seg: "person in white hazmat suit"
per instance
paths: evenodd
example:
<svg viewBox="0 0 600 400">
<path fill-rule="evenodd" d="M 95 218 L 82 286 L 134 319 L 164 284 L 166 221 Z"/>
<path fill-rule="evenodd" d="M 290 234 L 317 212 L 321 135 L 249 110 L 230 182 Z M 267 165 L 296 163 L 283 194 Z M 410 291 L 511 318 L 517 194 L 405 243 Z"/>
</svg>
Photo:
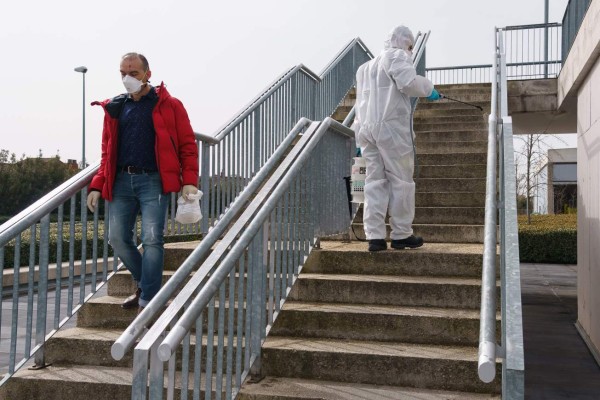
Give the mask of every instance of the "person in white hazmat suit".
<svg viewBox="0 0 600 400">
<path fill-rule="evenodd" d="M 413 179 L 414 159 L 410 125 L 411 111 L 410 97 L 426 97 L 432 100 L 439 100 L 439 94 L 428 79 L 417 74 L 412 61 L 412 50 L 414 43 L 414 36 L 406 26 L 397 26 L 390 34 L 384 45 L 384 50 L 374 59 L 360 66 L 356 75 L 357 84 L 356 115 L 353 127 L 356 134 L 356 141 L 366 162 L 366 175 L 364 191 L 365 198 L 363 223 L 369 244 L 369 251 L 387 250 L 385 216 L 389 211 L 391 230 L 391 247 L 396 249 L 415 248 L 423 245 L 423 239 L 413 235 L 412 225 L 415 211 L 415 184 Z"/>
</svg>

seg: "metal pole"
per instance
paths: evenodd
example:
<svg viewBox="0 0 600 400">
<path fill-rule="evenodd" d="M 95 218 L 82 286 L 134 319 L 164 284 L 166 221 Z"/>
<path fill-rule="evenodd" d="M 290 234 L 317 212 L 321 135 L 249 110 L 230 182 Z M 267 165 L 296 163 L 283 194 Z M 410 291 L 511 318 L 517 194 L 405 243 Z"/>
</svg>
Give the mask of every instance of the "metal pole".
<svg viewBox="0 0 600 400">
<path fill-rule="evenodd" d="M 544 42 L 544 62 L 545 60 L 544 69 L 544 78 L 548 78 L 548 43 L 549 39 L 548 34 L 549 12 L 549 0 L 545 0 L 545 17 L 544 21 L 546 25 L 544 29 L 545 33 Z"/>
<path fill-rule="evenodd" d="M 86 66 L 75 67 L 73 71 L 82 73 L 83 77 L 83 85 L 82 92 L 83 90 L 82 101 L 82 112 L 83 110 L 82 117 L 82 154 L 81 167 L 82 171 L 86 167 L 85 160 L 85 75 L 88 70 Z"/>
<path fill-rule="evenodd" d="M 82 169 L 85 169 L 86 165 L 85 160 L 85 72 L 83 72 L 83 88 L 82 109 L 82 113 L 83 117 L 82 126 Z"/>
</svg>

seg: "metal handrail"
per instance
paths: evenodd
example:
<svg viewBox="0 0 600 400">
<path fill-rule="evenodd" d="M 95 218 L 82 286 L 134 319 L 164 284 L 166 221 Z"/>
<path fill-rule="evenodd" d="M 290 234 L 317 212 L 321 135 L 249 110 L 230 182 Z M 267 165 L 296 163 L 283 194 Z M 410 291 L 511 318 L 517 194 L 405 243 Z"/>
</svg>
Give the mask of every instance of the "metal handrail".
<svg viewBox="0 0 600 400">
<path fill-rule="evenodd" d="M 498 80 L 492 83 L 491 107 L 488 119 L 488 139 L 485 210 L 484 233 L 484 248 L 482 270 L 482 277 L 479 348 L 478 367 L 478 374 L 481 380 L 486 383 L 493 381 L 496 371 L 496 266 L 497 222 L 496 218 L 497 212 L 497 179 L 496 175 L 497 167 L 497 139 L 498 119 L 497 112 Z M 498 52 L 494 52 L 494 62 L 492 66 L 493 76 L 498 77 L 500 57 Z"/>
<path fill-rule="evenodd" d="M 78 173 L 51 191 L 0 226 L 0 273 L 6 278 L 5 269 L 12 264 L 13 268 L 12 280 L 13 324 L 8 337 L 2 336 L 0 340 L 10 341 L 8 372 L 0 381 L 0 387 L 35 354 L 35 364 L 42 367 L 45 362 L 43 346 L 81 307 L 124 266 L 114 257 L 109 257 L 107 235 L 109 221 L 107 207 L 104 206 L 103 237 L 100 236 L 99 205 L 89 221 L 86 205 L 87 187 L 100 167 L 100 162 L 96 162 Z M 22 359 L 17 360 L 17 330 L 23 328 L 18 321 L 18 307 L 13 306 L 19 301 L 20 288 L 27 286 L 27 326 L 25 330 L 25 348 Z M 46 329 L 46 318 L 50 305 L 47 301 L 50 281 L 55 281 L 56 291 L 54 306 L 54 323 L 52 329 Z M 57 240 L 55 256 L 50 256 L 50 246 L 54 246 L 51 240 L 51 229 L 55 229 L 57 238 L 67 236 L 67 247 L 68 261 L 63 261 L 63 246 L 61 240 Z M 28 234 L 29 258 L 28 267 L 21 265 L 22 236 Z M 59 310 L 63 289 L 68 293 L 66 315 L 62 316 Z M 215 140 L 212 136 L 196 133 L 195 138 L 212 144 Z M 5 280 L 0 280 L 0 300 L 4 300 L 3 292 Z M 38 294 L 38 308 L 34 310 L 34 293 Z M 27 283 L 22 285 L 20 279 L 23 274 L 27 275 Z M 79 301 L 74 305 L 77 287 L 79 286 Z M 13 252 L 12 263 L 8 261 L 6 255 Z M 50 268 L 54 268 L 56 272 L 55 276 L 50 278 Z M 70 211 L 65 217 L 64 206 L 70 207 Z M 39 325 L 33 326 L 34 313 Z M 81 253 L 75 248 L 81 241 Z M 68 224 L 69 231 L 64 231 L 64 224 Z M 91 232 L 91 247 L 87 246 Z M 81 228 L 81 239 L 76 236 Z M 76 208 L 80 208 L 81 214 L 77 215 Z M 103 246 L 98 245 L 99 240 L 103 240 Z M 50 222 L 50 215 L 56 222 Z M 33 328 L 37 334 L 33 338 Z M 88 263 L 91 259 L 91 271 Z M 39 259 L 36 263 L 36 252 Z M 109 263 L 114 264 L 109 269 Z"/>
<path fill-rule="evenodd" d="M 310 121 L 303 117 L 292 130 L 286 139 L 256 176 L 252 180 L 247 187 L 234 202 L 229 210 L 193 251 L 164 285 L 152 301 L 137 316 L 111 347 L 111 355 L 116 360 L 120 360 L 142 334 L 146 325 L 159 313 L 163 311 L 163 307 L 190 274 L 195 266 L 205 257 L 230 224 L 246 206 L 248 201 L 256 192 L 280 161 L 289 147 L 302 131 L 306 129 Z"/>
<path fill-rule="evenodd" d="M 291 164 L 282 166 L 281 170 L 287 174 L 280 178 L 281 180 L 273 190 L 274 184 L 268 185 L 257 195 L 256 208 L 248 207 L 246 218 L 242 215 L 241 220 L 252 220 L 247 226 L 240 224 L 238 232 L 231 232 L 232 238 L 241 235 L 234 243 L 222 243 L 219 247 L 225 250 L 229 245 L 233 244 L 233 248 L 228 252 L 226 257 L 220 263 L 218 269 L 213 273 L 181 317 L 173 327 L 158 348 L 158 356 L 161 361 L 168 361 L 177 347 L 190 330 L 202 311 L 217 292 L 235 265 L 234 263 L 242 254 L 245 248 L 249 245 L 252 238 L 266 221 L 284 192 L 288 187 L 294 175 L 298 173 L 323 135 L 330 129 L 354 139 L 354 131 L 330 118 L 326 118 L 316 131 L 310 136 L 306 134 L 304 147 L 293 156 L 297 157 Z M 213 270 L 219 260 L 219 255 L 207 260 L 208 266 L 207 270 Z M 199 276 L 194 280 L 200 282 L 208 276 Z M 256 216 L 252 214 L 258 210 Z M 186 298 L 186 302 L 191 300 Z"/>
<path fill-rule="evenodd" d="M 207 394 L 212 390 L 212 347 L 214 323 L 215 296 L 219 291 L 219 332 L 217 356 L 224 353 L 224 304 L 229 303 L 229 317 L 227 357 L 227 395 L 233 396 L 249 372 L 260 365 L 260 346 L 298 275 L 314 241 L 315 236 L 345 231 L 349 222 L 347 215 L 339 205 L 344 203 L 342 186 L 334 187 L 331 180 L 325 180 L 323 189 L 317 189 L 315 180 L 310 192 L 320 196 L 332 191 L 341 193 L 335 202 L 316 202 L 318 207 L 329 204 L 328 214 L 335 214 L 341 223 L 331 223 L 329 215 L 324 218 L 307 213 L 307 208 L 294 214 L 304 222 L 297 235 L 272 223 L 274 218 L 286 219 L 285 214 L 274 217 L 275 208 L 288 207 L 297 207 L 312 203 L 310 196 L 300 201 L 298 175 L 312 156 L 313 162 L 331 162 L 324 157 L 315 155 L 315 150 L 324 151 L 324 139 L 329 132 L 340 134 L 346 149 L 336 165 L 332 178 L 342 185 L 342 177 L 352 156 L 353 131 L 328 117 L 323 123 L 312 123 L 281 164 L 248 205 L 225 236 L 191 279 L 137 345 L 134 352 L 134 376 L 132 399 L 145 397 L 149 369 L 150 373 L 149 391 L 151 397 L 161 398 L 164 375 L 162 360 L 171 357 L 169 343 L 176 347 L 183 340 L 184 346 L 183 354 L 189 354 L 189 330 L 195 326 L 197 335 L 203 331 L 198 318 L 209 303 L 207 341 L 207 363 L 205 377 Z M 243 292 L 243 285 L 247 286 L 247 299 L 238 296 L 236 303 L 241 309 L 237 310 L 237 330 L 233 324 L 233 298 L 236 285 Z M 269 281 L 270 292 L 265 288 L 265 263 L 275 263 L 279 260 L 278 249 L 283 259 L 290 263 L 287 267 L 270 264 Z M 214 372 L 217 376 L 215 390 L 220 394 L 224 372 L 223 358 L 219 358 Z M 233 349 L 232 334 L 236 330 L 238 343 L 236 353 L 239 357 L 234 378 L 231 360 Z M 174 392 L 174 362 L 169 362 L 167 393 L 170 397 Z M 288 236 L 298 255 L 286 254 L 287 245 L 277 243 Z M 187 355 L 182 355 L 183 377 L 188 375 Z M 225 296 L 225 283 L 229 288 L 229 302 Z M 196 379 L 200 372 L 200 365 L 195 363 Z M 171 324 L 171 329 L 164 343 L 166 330 Z M 242 265 L 247 258 L 247 273 Z M 187 383 L 182 383 L 182 390 L 187 390 Z M 198 379 L 193 391 L 199 390 Z M 270 251 L 264 246 L 270 241 Z M 148 363 L 150 352 L 152 354 L 150 367 Z M 244 255 L 249 245 L 248 256 Z M 236 274 L 238 262 L 240 271 Z M 176 317 L 183 310 L 183 316 Z M 241 350 L 243 342 L 246 350 Z M 314 171 L 314 167 L 305 171 Z M 328 156 L 336 154 L 327 152 Z"/>
<path fill-rule="evenodd" d="M 300 64 L 285 71 L 263 90 L 252 100 L 237 113 L 239 114 L 216 131 L 215 138 L 219 142 L 228 134 L 232 131 L 232 129 L 247 117 L 261 104 L 268 98 L 278 89 L 282 86 L 284 82 L 294 74 L 301 71 L 317 83 L 321 81 L 321 78 L 308 68 L 301 64 Z"/>
<path fill-rule="evenodd" d="M 503 39 L 503 29 L 496 29 L 494 60 L 495 79 L 492 83 L 492 104 L 489 124 L 488 162 L 486 184 L 486 209 L 484 251 L 482 278 L 482 292 L 478 371 L 480 379 L 485 382 L 491 382 L 495 375 L 497 357 L 503 358 L 502 369 L 502 397 L 508 399 L 522 399 L 524 395 L 524 367 L 523 334 L 518 235 L 512 128 L 512 118 L 508 116 L 507 86 L 505 49 Z M 496 232 L 497 228 L 496 217 L 497 212 L 499 216 L 501 296 L 501 317 L 502 329 L 501 346 L 497 345 L 496 334 Z M 499 161 L 499 180 L 496 179 L 496 157 Z M 497 151 L 495 141 L 500 141 Z"/>
</svg>

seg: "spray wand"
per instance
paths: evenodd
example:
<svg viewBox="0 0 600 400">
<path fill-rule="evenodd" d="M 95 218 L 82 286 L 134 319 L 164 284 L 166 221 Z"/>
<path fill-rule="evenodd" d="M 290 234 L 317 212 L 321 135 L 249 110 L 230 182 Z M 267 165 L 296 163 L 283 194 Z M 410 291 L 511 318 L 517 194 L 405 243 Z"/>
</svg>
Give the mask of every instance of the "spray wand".
<svg viewBox="0 0 600 400">
<path fill-rule="evenodd" d="M 477 108 L 482 111 L 483 111 L 483 108 L 480 106 L 452 98 L 440 93 L 439 95 L 441 99 L 447 99 L 456 102 L 460 103 L 473 107 Z"/>
</svg>

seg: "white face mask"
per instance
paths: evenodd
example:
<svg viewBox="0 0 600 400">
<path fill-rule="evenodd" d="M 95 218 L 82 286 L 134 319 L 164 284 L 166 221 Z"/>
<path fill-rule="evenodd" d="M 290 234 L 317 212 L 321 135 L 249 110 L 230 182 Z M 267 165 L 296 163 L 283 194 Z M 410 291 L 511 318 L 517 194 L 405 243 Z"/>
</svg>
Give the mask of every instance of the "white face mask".
<svg viewBox="0 0 600 400">
<path fill-rule="evenodd" d="M 138 93 L 141 89 L 144 83 L 141 81 L 129 75 L 125 75 L 122 80 L 124 86 L 126 90 L 129 94 L 134 94 Z"/>
</svg>

